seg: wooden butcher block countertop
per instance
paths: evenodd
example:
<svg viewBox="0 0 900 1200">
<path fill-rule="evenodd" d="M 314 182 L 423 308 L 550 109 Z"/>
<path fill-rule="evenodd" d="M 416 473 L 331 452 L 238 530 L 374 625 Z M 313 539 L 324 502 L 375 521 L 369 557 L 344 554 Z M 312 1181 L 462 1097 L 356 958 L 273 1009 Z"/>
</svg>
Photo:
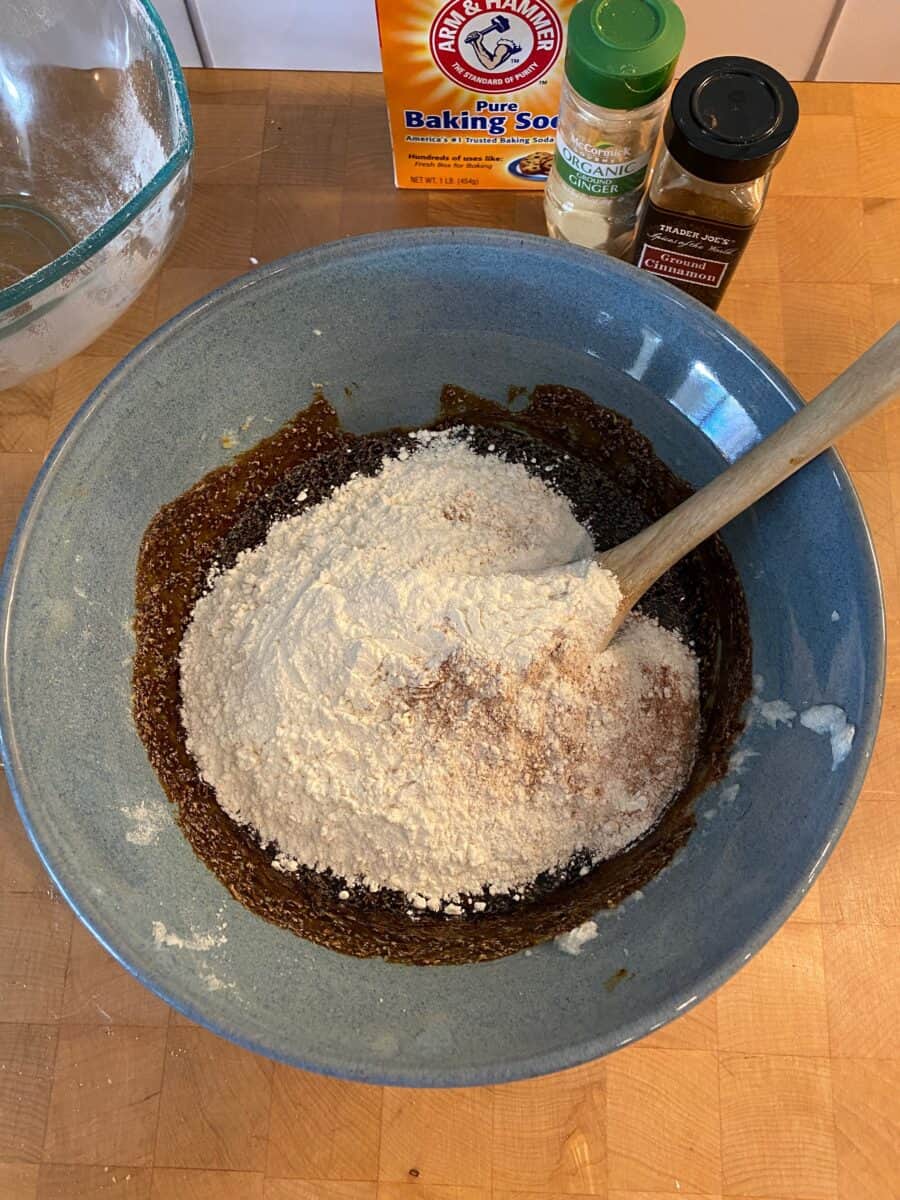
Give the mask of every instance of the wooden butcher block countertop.
<svg viewBox="0 0 900 1200">
<path fill-rule="evenodd" d="M 722 1198 L 753 1200 L 896 1200 L 900 1195 L 900 651 L 895 633 L 900 625 L 900 405 L 877 414 L 840 445 L 874 532 L 884 580 L 890 634 L 885 711 L 868 780 L 845 835 L 806 901 L 762 952 L 732 982 L 677 1022 L 603 1061 L 548 1078 L 488 1089 L 420 1092 L 340 1083 L 275 1064 L 221 1040 L 174 1013 L 125 973 L 72 917 L 27 842 L 4 783 L 0 780 L 0 1200 L 503 1200 L 595 1196 L 619 1200 Z M 544 232 L 538 194 L 395 191 L 379 76 L 210 71 L 188 73 L 197 138 L 194 190 L 186 227 L 159 276 L 126 315 L 83 354 L 0 397 L 0 549 L 4 549 L 27 491 L 47 451 L 89 391 L 139 339 L 186 304 L 255 264 L 344 235 L 415 225 L 481 225 Z M 802 121 L 776 173 L 764 216 L 720 310 L 812 396 L 900 314 L 900 87 L 874 85 L 800 84 Z"/>
</svg>

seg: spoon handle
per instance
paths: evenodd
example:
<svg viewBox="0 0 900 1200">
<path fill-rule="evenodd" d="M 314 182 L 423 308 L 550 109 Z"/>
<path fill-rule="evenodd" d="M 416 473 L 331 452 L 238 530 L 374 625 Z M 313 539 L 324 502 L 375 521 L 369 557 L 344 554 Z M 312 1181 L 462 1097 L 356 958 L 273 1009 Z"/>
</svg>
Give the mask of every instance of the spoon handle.
<svg viewBox="0 0 900 1200">
<path fill-rule="evenodd" d="M 838 437 L 900 391 L 900 323 L 896 324 L 800 411 L 702 489 L 639 534 L 602 555 L 602 563 L 616 575 L 626 604 L 632 606 L 655 580 L 682 557 L 835 441 Z"/>
</svg>

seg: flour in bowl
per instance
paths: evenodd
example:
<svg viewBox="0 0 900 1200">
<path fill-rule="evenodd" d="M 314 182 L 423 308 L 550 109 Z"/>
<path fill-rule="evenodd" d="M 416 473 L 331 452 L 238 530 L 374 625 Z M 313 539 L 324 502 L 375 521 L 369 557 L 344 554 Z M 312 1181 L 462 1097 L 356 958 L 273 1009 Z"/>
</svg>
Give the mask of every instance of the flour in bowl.
<svg viewBox="0 0 900 1200">
<path fill-rule="evenodd" d="M 566 499 L 521 466 L 474 452 L 462 431 L 411 434 L 408 448 L 385 460 L 378 475 L 354 477 L 323 502 L 273 526 L 263 544 L 240 555 L 232 569 L 216 574 L 195 609 L 179 654 L 186 745 L 224 810 L 277 850 L 279 862 L 330 870 L 342 880 L 406 892 L 412 908 L 464 912 L 471 897 L 524 888 L 541 873 L 563 869 L 578 850 L 598 861 L 621 850 L 648 829 L 687 779 L 694 759 L 698 720 L 698 664 L 677 635 L 642 617 L 631 619 L 602 656 L 593 652 L 621 599 L 615 579 L 592 560 L 593 546 Z"/>
</svg>

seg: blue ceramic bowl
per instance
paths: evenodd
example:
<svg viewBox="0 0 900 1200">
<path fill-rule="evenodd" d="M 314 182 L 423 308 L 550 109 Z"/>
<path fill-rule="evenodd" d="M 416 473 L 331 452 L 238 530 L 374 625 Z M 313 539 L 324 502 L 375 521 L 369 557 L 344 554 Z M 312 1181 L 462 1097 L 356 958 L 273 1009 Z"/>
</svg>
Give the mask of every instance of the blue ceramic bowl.
<svg viewBox="0 0 900 1200">
<path fill-rule="evenodd" d="M 698 829 L 676 861 L 638 896 L 599 918 L 600 936 L 573 958 L 552 943 L 484 965 L 421 968 L 344 957 L 268 924 L 241 907 L 195 857 L 176 825 L 129 718 L 134 566 L 141 535 L 156 510 L 229 456 L 220 438 L 253 417 L 242 446 L 275 429 L 308 401 L 313 383 L 323 384 L 347 426 L 359 432 L 432 419 L 441 385 L 450 380 L 499 399 L 510 384 L 566 383 L 629 415 L 675 471 L 701 486 L 798 407 L 798 396 L 774 367 L 730 326 L 670 287 L 609 259 L 534 236 L 461 229 L 399 232 L 327 245 L 257 270 L 198 303 L 143 342 L 92 394 L 56 445 L 27 503 L 2 577 L 0 711 L 4 757 L 24 823 L 58 887 L 103 944 L 144 983 L 189 1016 L 230 1039 L 294 1064 L 354 1079 L 420 1085 L 478 1084 L 550 1072 L 605 1054 L 663 1025 L 720 985 L 774 933 L 808 889 L 844 826 L 865 773 L 879 714 L 883 672 L 883 614 L 871 542 L 852 487 L 836 455 L 826 454 L 727 528 L 724 535 L 746 587 L 761 694 L 800 706 L 826 701 L 840 704 L 858 729 L 850 757 L 833 772 L 827 740 L 801 728 L 750 727 L 742 743 L 752 750 L 733 800 L 730 779 L 700 798 Z M 630 975 L 612 991 L 602 985 L 623 967 Z"/>
</svg>

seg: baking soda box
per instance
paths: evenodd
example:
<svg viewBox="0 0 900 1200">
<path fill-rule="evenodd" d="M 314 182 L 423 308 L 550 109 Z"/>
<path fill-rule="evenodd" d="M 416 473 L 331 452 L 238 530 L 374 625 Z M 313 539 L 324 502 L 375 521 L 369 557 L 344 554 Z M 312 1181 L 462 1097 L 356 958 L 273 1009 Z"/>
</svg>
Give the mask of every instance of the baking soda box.
<svg viewBox="0 0 900 1200">
<path fill-rule="evenodd" d="M 406 188 L 468 188 L 519 189 L 543 186 L 551 168 L 563 73 L 565 24 L 576 0 L 450 0 L 449 4 L 428 0 L 376 0 L 397 187 Z"/>
</svg>

